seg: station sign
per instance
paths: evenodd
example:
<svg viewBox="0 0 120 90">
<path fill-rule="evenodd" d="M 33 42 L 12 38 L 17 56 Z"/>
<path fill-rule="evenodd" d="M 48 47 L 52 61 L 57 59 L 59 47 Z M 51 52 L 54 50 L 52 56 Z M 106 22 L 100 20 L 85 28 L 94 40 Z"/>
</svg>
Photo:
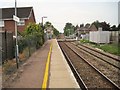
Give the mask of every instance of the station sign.
<svg viewBox="0 0 120 90">
<path fill-rule="evenodd" d="M 13 16 L 13 20 L 17 22 L 20 22 L 20 18 L 14 15 Z"/>
</svg>

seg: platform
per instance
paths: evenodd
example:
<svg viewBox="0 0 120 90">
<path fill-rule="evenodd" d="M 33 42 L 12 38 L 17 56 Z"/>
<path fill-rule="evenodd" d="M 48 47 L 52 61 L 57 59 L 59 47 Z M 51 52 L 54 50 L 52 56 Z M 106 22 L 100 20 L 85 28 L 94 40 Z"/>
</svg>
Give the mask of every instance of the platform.
<svg viewBox="0 0 120 90">
<path fill-rule="evenodd" d="M 46 41 L 44 45 L 34 53 L 33 53 L 29 59 L 20 67 L 19 68 L 17 72 L 14 74 L 17 76 L 16 79 L 9 83 L 8 84 L 8 85 L 3 88 L 29 88 L 27 89 L 33 88 L 33 89 L 34 90 L 34 88 L 39 88 L 38 89 L 42 88 L 43 79 L 45 70 L 46 62 L 47 62 L 47 58 L 49 50 L 51 44 L 51 40 L 47 40 L 49 41 Z"/>
<path fill-rule="evenodd" d="M 32 89 L 36 88 L 40 89 L 41 88 L 79 88 L 79 86 L 65 58 L 58 44 L 56 39 L 52 39 L 47 41 L 46 42 L 40 49 L 39 49 L 33 54 L 31 56 L 24 64 L 20 66 L 18 70 L 15 74 L 17 77 L 11 81 L 7 83 L 4 87 L 5 88 L 34 88 Z"/>
<path fill-rule="evenodd" d="M 52 43 L 53 46 L 51 55 L 50 70 L 49 82 L 48 86 L 49 85 L 48 87 L 51 88 L 79 88 L 79 86 L 69 66 L 66 60 L 65 59 L 65 58 L 58 44 L 56 39 L 54 39 L 53 38 Z"/>
</svg>

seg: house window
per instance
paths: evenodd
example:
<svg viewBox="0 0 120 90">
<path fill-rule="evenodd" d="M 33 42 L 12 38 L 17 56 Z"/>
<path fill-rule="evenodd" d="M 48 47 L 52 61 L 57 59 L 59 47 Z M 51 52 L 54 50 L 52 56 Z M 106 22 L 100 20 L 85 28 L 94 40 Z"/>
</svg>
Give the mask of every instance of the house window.
<svg viewBox="0 0 120 90">
<path fill-rule="evenodd" d="M 19 20 L 21 21 L 16 24 L 19 26 L 24 26 L 25 24 L 25 20 Z"/>
<path fill-rule="evenodd" d="M 2 20 L 0 20 L 0 27 L 4 27 L 4 21 Z"/>
</svg>

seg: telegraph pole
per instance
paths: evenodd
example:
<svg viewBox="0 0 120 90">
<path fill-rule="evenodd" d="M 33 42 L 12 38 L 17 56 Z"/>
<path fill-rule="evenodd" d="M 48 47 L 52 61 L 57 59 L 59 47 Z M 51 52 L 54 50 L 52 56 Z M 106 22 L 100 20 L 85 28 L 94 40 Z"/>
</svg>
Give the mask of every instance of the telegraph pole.
<svg viewBox="0 0 120 90">
<path fill-rule="evenodd" d="M 19 60 L 18 59 L 19 55 L 17 54 L 19 54 L 18 47 L 18 42 L 17 29 L 17 21 L 15 21 L 15 31 L 16 41 L 15 54 L 16 60 L 17 70 L 19 67 Z M 15 16 L 17 16 L 17 1 L 15 0 Z"/>
</svg>

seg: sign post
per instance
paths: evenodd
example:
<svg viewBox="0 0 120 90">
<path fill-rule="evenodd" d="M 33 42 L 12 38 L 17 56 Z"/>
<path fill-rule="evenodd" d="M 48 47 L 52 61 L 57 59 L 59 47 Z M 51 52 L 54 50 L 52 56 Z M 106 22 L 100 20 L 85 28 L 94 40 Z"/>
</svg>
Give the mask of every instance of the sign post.
<svg viewBox="0 0 120 90">
<path fill-rule="evenodd" d="M 15 22 L 15 33 L 16 41 L 15 54 L 16 60 L 17 70 L 19 67 L 19 58 L 18 60 L 19 54 L 18 46 L 18 42 L 17 29 L 17 22 L 21 21 L 20 20 L 17 16 L 17 9 L 16 8 L 17 4 L 16 0 L 15 1 L 15 15 L 13 15 L 13 19 Z"/>
<path fill-rule="evenodd" d="M 16 17 L 18 16 L 13 15 L 13 20 L 17 22 L 20 22 L 20 18 Z"/>
</svg>

